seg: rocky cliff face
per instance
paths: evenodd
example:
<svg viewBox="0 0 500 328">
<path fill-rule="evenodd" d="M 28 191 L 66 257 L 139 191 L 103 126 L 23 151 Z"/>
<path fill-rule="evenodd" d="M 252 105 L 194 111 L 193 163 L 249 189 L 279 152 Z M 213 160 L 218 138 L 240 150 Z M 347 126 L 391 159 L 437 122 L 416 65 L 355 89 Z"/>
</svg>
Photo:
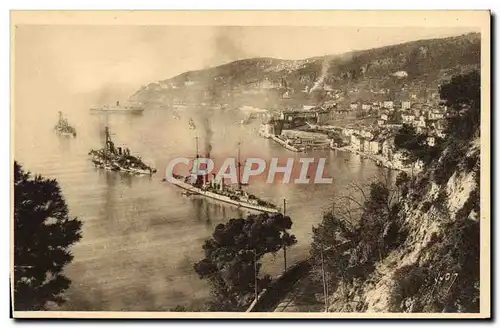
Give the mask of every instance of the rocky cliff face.
<svg viewBox="0 0 500 328">
<path fill-rule="evenodd" d="M 480 216 L 479 211 L 480 148 L 479 137 L 462 145 L 462 153 L 450 153 L 455 151 L 454 147 L 447 148 L 438 161 L 408 184 L 408 193 L 400 200 L 401 206 L 398 214 L 407 230 L 407 236 L 404 243 L 392 251 L 382 260 L 376 263 L 374 271 L 364 280 L 356 280 L 352 283 L 341 282 L 340 286 L 330 299 L 330 312 L 360 311 L 367 312 L 479 312 L 479 250 L 480 246 L 479 229 Z M 460 156 L 458 164 L 445 173 L 443 179 L 442 163 L 451 156 Z"/>
</svg>

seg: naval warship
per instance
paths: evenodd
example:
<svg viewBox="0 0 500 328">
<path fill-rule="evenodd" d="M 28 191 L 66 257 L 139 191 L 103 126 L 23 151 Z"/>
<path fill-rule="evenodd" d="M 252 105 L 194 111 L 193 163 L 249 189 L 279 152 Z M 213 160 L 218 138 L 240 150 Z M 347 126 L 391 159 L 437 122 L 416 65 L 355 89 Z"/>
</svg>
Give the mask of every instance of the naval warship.
<svg viewBox="0 0 500 328">
<path fill-rule="evenodd" d="M 116 147 L 110 136 L 109 127 L 105 126 L 105 144 L 104 148 L 96 150 L 90 150 L 89 154 L 92 158 L 92 162 L 95 167 L 112 171 L 120 171 L 138 175 L 151 175 L 156 172 L 156 169 L 149 166 L 142 161 L 140 157 L 132 156 L 128 148 Z"/>
</svg>

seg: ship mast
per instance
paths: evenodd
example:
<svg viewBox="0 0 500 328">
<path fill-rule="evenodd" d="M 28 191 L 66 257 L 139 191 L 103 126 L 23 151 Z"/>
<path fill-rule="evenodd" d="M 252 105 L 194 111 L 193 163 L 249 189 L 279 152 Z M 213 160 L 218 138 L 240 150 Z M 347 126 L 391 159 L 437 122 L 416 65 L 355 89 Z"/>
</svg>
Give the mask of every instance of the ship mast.
<svg viewBox="0 0 500 328">
<path fill-rule="evenodd" d="M 196 143 L 196 154 L 195 158 L 197 159 L 199 158 L 198 149 L 198 138 L 197 136 L 195 137 Z"/>
<path fill-rule="evenodd" d="M 110 139 L 109 132 L 109 128 L 106 124 L 105 129 L 105 138 L 104 155 L 104 161 L 105 167 L 107 164 L 107 156 L 109 140 Z"/>
<path fill-rule="evenodd" d="M 238 160 L 237 167 L 238 171 L 237 173 L 238 185 L 238 189 L 241 190 L 241 176 L 240 178 L 241 171 L 240 154 L 240 146 L 241 142 L 238 142 L 238 146 L 237 159 Z"/>
<path fill-rule="evenodd" d="M 199 157 L 198 150 L 199 152 L 198 145 L 198 136 L 196 136 L 195 139 L 195 158 L 193 162 L 193 166 L 191 171 L 191 175 L 192 174 L 196 175 L 196 178 L 198 178 L 198 173 L 196 169 L 196 168 L 198 164 L 197 162 Z"/>
</svg>

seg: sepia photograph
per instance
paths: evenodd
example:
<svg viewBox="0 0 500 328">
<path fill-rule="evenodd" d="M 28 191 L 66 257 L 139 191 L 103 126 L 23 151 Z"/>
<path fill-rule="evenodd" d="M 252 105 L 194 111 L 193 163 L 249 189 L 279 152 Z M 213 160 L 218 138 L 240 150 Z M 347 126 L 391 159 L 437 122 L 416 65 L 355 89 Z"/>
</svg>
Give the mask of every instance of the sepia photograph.
<svg viewBox="0 0 500 328">
<path fill-rule="evenodd" d="M 491 318 L 490 171 L 490 11 L 11 11 L 11 148 L 10 287 L 13 318 L 487 318 Z"/>
</svg>

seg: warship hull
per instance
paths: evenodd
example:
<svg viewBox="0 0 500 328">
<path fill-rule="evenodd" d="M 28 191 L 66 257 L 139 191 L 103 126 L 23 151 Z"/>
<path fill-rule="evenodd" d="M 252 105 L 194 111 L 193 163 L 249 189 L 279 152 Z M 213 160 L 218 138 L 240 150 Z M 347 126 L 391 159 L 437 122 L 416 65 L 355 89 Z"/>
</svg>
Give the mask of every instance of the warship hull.
<svg viewBox="0 0 500 328">
<path fill-rule="evenodd" d="M 263 206 L 257 204 L 253 204 L 242 201 L 234 200 L 227 196 L 218 194 L 210 191 L 205 190 L 184 182 L 178 180 L 173 183 L 175 186 L 185 190 L 191 193 L 200 195 L 216 200 L 239 207 L 253 210 L 261 212 L 272 213 L 278 213 L 280 209 Z"/>
<path fill-rule="evenodd" d="M 132 108 L 128 107 L 110 106 L 104 106 L 102 107 L 94 107 L 90 108 L 91 111 L 96 112 L 111 112 L 130 113 L 141 113 L 145 110 L 142 108 Z"/>
<path fill-rule="evenodd" d="M 157 171 L 155 169 L 149 170 L 142 169 L 136 168 L 126 168 L 119 165 L 115 163 L 110 163 L 104 164 L 103 162 L 93 159 L 93 163 L 96 168 L 103 169 L 110 171 L 116 171 L 128 173 L 136 175 L 151 175 Z"/>
<path fill-rule="evenodd" d="M 76 132 L 63 131 L 55 129 L 56 133 L 60 136 L 67 137 L 74 137 L 72 138 L 76 137 Z"/>
</svg>

